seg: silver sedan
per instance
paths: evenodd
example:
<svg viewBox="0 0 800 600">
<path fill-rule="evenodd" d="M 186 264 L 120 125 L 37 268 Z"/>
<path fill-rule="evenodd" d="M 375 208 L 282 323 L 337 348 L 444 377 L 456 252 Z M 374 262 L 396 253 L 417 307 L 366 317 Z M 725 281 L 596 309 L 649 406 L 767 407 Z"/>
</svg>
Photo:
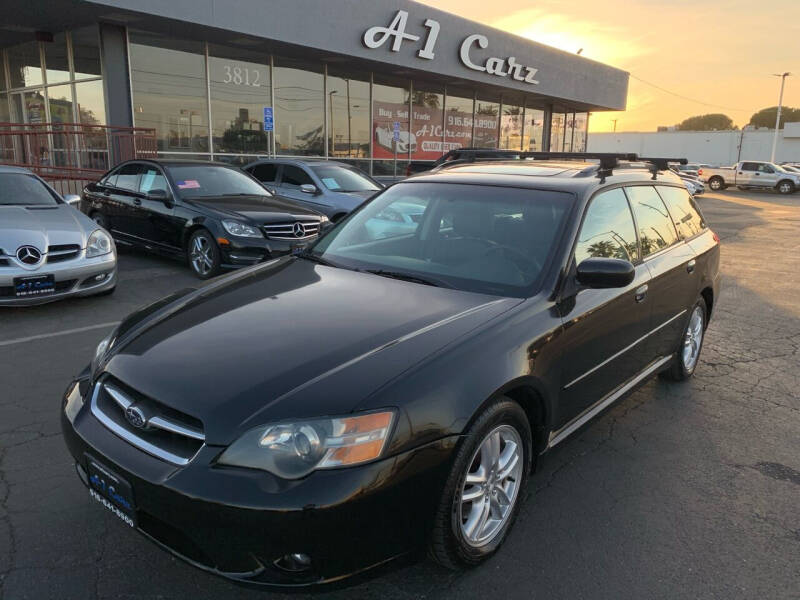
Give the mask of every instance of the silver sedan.
<svg viewBox="0 0 800 600">
<path fill-rule="evenodd" d="M 110 235 L 69 203 L 70 196 L 65 200 L 40 178 L 25 169 L 0 166 L 0 306 L 40 304 L 72 296 L 86 296 L 112 293 L 116 285 L 116 248 Z"/>
</svg>

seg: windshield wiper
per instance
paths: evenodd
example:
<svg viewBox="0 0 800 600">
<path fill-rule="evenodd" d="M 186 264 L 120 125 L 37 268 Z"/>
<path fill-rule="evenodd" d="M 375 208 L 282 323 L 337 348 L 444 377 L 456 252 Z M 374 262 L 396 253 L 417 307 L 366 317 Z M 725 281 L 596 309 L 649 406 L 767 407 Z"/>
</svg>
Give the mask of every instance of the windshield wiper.
<svg viewBox="0 0 800 600">
<path fill-rule="evenodd" d="M 339 265 L 325 258 L 320 255 L 312 253 L 310 250 L 305 250 L 297 253 L 295 256 L 320 264 L 336 268 L 343 268 Z"/>
<path fill-rule="evenodd" d="M 379 269 L 358 269 L 360 271 L 389 278 L 407 281 L 437 287 L 452 288 L 453 286 L 439 279 L 423 276 L 413 275 L 408 273 Z"/>
</svg>

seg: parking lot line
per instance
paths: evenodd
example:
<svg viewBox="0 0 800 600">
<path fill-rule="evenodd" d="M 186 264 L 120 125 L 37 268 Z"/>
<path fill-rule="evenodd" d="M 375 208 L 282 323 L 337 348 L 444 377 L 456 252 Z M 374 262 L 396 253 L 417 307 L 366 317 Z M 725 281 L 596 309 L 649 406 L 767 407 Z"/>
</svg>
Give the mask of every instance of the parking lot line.
<svg viewBox="0 0 800 600">
<path fill-rule="evenodd" d="M 66 335 L 115 326 L 120 323 L 118 320 L 113 322 L 109 322 L 55 332 L 30 336 L 29 337 L 0 341 L 0 347 L 13 345 L 26 342 Z"/>
</svg>

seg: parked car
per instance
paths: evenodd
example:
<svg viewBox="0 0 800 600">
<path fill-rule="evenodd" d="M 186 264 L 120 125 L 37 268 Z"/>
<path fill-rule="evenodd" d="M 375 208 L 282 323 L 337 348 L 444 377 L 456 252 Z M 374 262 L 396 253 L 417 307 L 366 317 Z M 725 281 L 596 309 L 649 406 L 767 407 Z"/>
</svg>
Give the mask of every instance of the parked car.
<svg viewBox="0 0 800 600">
<path fill-rule="evenodd" d="M 701 163 L 693 163 L 679 164 L 677 163 L 673 165 L 675 169 L 681 173 L 686 175 L 699 176 L 700 169 L 707 168 L 711 168 L 712 165 Z"/>
<path fill-rule="evenodd" d="M 795 166 L 788 164 L 784 164 L 780 166 L 784 170 L 794 174 L 800 174 L 800 166 Z"/>
<path fill-rule="evenodd" d="M 346 163 L 316 159 L 299 160 L 295 159 L 267 159 L 256 161 L 245 166 L 244 170 L 252 175 L 273 193 L 282 198 L 288 199 L 324 214 L 334 222 L 347 215 L 384 186 L 360 170 Z"/>
<path fill-rule="evenodd" d="M 448 163 L 459 161 L 490 160 L 509 159 L 519 159 L 521 151 L 509 150 L 501 150 L 484 147 L 465 147 L 450 150 L 434 161 L 409 161 L 406 168 L 406 176 L 410 176 L 416 174 L 436 169 Z"/>
<path fill-rule="evenodd" d="M 681 171 L 678 167 L 683 165 L 670 165 L 670 169 L 679 177 L 680 177 L 689 193 L 694 196 L 703 194 L 705 190 L 705 185 L 700 179 L 698 175 L 693 175 L 689 172 Z"/>
<path fill-rule="evenodd" d="M 0 306 L 40 304 L 74 296 L 87 296 L 109 294 L 114 291 L 117 281 L 116 250 L 110 235 L 71 205 L 80 199 L 76 196 L 62 197 L 40 178 L 26 169 L 0 165 Z"/>
<path fill-rule="evenodd" d="M 473 567 L 492 555 L 507 537 L 526 495 L 528 476 L 539 457 L 658 372 L 673 380 L 687 380 L 697 368 L 705 330 L 719 296 L 719 241 L 676 175 L 636 168 L 579 161 L 511 161 L 461 164 L 388 187 L 306 250 L 222 279 L 197 291 L 185 290 L 126 318 L 98 347 L 91 364 L 67 389 L 62 406 L 63 435 L 91 497 L 125 523 L 195 566 L 249 584 L 296 586 L 337 581 L 428 544 L 432 557 L 449 568 Z M 424 208 L 414 227 L 386 234 L 370 225 L 391 210 L 410 214 L 409 203 Z"/>
<path fill-rule="evenodd" d="M 303 248 L 318 236 L 320 229 L 328 220 L 324 215 L 288 201 L 276 198 L 250 175 L 224 163 L 174 160 L 136 160 L 123 163 L 83 190 L 81 210 L 114 236 L 118 243 L 137 247 L 186 260 L 197 277 L 207 279 L 227 269 L 250 265 Z"/>
<path fill-rule="evenodd" d="M 707 182 L 709 187 L 714 191 L 723 190 L 732 185 L 744 190 L 751 188 L 774 189 L 782 194 L 792 194 L 800 187 L 800 175 L 788 171 L 775 163 L 760 161 L 742 161 L 731 167 L 711 168 L 705 167 L 699 170 L 699 175 L 702 181 Z"/>
</svg>

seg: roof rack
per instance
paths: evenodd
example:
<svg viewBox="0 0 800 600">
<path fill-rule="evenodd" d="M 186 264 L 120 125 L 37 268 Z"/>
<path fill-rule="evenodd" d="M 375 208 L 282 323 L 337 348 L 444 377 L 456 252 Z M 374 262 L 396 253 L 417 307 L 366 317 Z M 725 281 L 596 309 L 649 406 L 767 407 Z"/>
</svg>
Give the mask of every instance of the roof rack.
<svg viewBox="0 0 800 600">
<path fill-rule="evenodd" d="M 480 148 L 461 148 L 449 153 L 460 155 L 458 159 L 450 162 L 449 164 L 480 161 L 485 162 L 496 160 L 508 160 L 509 155 L 514 155 L 516 159 L 553 160 L 566 159 L 599 160 L 597 176 L 604 184 L 606 177 L 613 175 L 613 170 L 619 166 L 621 162 L 642 162 L 650 164 L 650 170 L 655 180 L 659 171 L 669 169 L 669 163 L 688 164 L 687 158 L 670 158 L 640 157 L 635 153 L 552 152 L 504 150 Z M 497 157 L 488 157 L 484 155 L 492 152 L 496 153 Z M 477 156 L 480 152 L 484 156 Z"/>
</svg>

